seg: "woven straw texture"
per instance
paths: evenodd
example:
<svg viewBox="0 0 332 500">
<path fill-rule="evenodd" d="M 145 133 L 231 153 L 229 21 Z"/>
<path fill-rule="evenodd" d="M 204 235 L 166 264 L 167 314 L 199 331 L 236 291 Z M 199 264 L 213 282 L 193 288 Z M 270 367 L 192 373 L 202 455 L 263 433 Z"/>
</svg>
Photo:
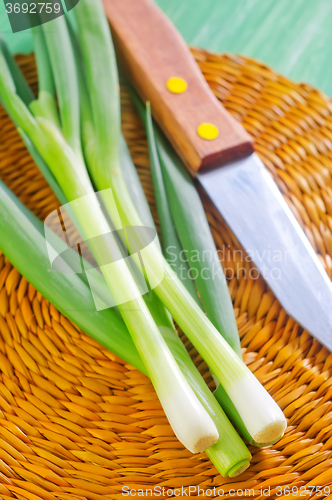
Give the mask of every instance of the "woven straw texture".
<svg viewBox="0 0 332 500">
<path fill-rule="evenodd" d="M 100 346 L 68 321 L 22 277 L 4 256 L 0 255 L 0 498 L 56 500 L 122 498 L 122 486 L 147 489 L 157 485 L 167 488 L 195 485 L 207 490 L 214 486 L 223 488 L 226 498 L 236 498 L 231 489 L 255 488 L 255 498 L 263 498 L 260 488 L 271 488 L 270 495 L 276 498 L 282 486 L 324 486 L 332 484 L 332 355 L 287 315 L 261 278 L 256 279 L 252 263 L 247 262 L 235 237 L 202 192 L 208 217 L 218 248 L 224 248 L 224 264 L 240 332 L 245 362 L 275 398 L 288 419 L 287 432 L 278 444 L 264 449 L 252 449 L 253 458 L 251 466 L 242 476 L 232 479 L 221 478 L 205 454 L 192 455 L 176 440 L 148 378 Z M 274 178 L 321 260 L 331 278 L 332 271 L 332 102 L 311 87 L 290 82 L 259 63 L 245 58 L 216 55 L 193 49 L 193 53 L 213 91 L 231 113 L 242 122 L 254 139 L 257 152 Z M 8 117 L 0 109 L 0 177 L 41 220 L 59 205 L 57 201 L 28 154 Z M 154 215 L 155 206 L 149 169 L 145 134 L 127 96 L 123 92 L 123 128 Z M 17 58 L 32 87 L 36 90 L 36 75 L 33 56 L 24 56 Z M 211 388 L 213 383 L 206 365 L 186 340 L 187 347 Z M 313 491 L 311 498 L 319 498 L 319 493 Z"/>
</svg>

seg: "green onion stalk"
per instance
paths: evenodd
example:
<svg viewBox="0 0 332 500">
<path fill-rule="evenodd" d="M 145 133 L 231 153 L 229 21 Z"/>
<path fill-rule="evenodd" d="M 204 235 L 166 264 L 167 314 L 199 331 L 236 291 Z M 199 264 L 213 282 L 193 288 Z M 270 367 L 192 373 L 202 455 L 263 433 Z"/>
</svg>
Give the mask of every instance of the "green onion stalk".
<svg viewBox="0 0 332 500">
<path fill-rule="evenodd" d="M 121 331 L 119 321 L 113 312 L 115 308 L 96 313 L 92 303 L 90 291 L 85 274 L 74 275 L 65 275 L 52 272 L 46 250 L 46 241 L 39 236 L 43 234 L 43 225 L 13 194 L 8 188 L 0 182 L 0 201 L 2 214 L 8 214 L 1 219 L 4 238 L 0 240 L 2 249 L 20 271 L 33 285 L 38 290 L 63 313 L 99 342 L 145 373 L 145 368 L 140 359 L 136 349 L 123 322 Z M 219 433 L 219 438 L 216 444 L 205 451 L 221 475 L 233 477 L 239 474 L 249 466 L 251 455 L 215 401 L 202 378 L 176 334 L 169 314 L 154 294 L 144 294 L 144 298 L 168 346 L 201 403 L 213 418 Z M 154 228 L 153 219 L 135 168 L 131 160 L 127 146 L 122 137 L 121 144 L 121 164 L 133 199 L 145 224 Z M 12 74 L 22 99 L 28 106 L 32 100 L 26 81 L 22 87 L 22 76 L 14 60 L 9 56 L 8 63 L 12 69 Z M 96 271 L 93 286 L 102 298 L 105 293 L 106 301 L 109 292 L 100 273 Z M 30 152 L 45 176 L 48 168 L 31 141 Z M 55 234 L 51 237 L 48 233 L 48 243 L 54 245 L 55 252 L 62 253 L 63 243 Z M 71 251 L 66 261 L 69 265 L 74 263 L 78 253 Z M 55 180 L 51 178 L 52 188 L 56 186 L 60 193 L 59 199 L 66 198 Z M 25 247 L 25 251 L 22 256 L 21 248 Z M 90 271 L 89 284 L 93 276 Z M 82 282 L 77 281 L 77 275 L 81 278 Z M 113 332 L 110 336 L 104 332 Z"/>
<path fill-rule="evenodd" d="M 41 76 L 45 72 L 53 76 L 59 108 L 61 130 L 64 138 L 80 161 L 83 163 L 83 159 L 80 134 L 80 123 L 79 110 L 80 106 L 77 81 L 75 69 L 75 63 L 73 51 L 71 49 L 71 42 L 65 19 L 62 17 L 42 25 L 42 29 L 45 41 L 43 49 L 48 54 L 49 62 L 48 66 L 43 65 L 44 59 L 38 64 L 39 51 L 36 52 L 38 76 L 41 69 Z M 61 65 L 61 71 L 50 71 Z M 35 36 L 34 43 L 37 40 Z"/>
<path fill-rule="evenodd" d="M 0 47 L 8 68 L 15 83 L 16 91 L 20 98 L 27 107 L 31 106 L 36 106 L 37 101 L 31 89 L 27 83 L 21 71 L 10 53 L 4 40 L 0 34 Z M 18 130 L 25 145 L 44 177 L 52 189 L 54 193 L 62 205 L 66 204 L 68 202 L 53 175 L 41 156 L 36 149 L 27 135 L 18 126 Z M 46 76 L 40 88 L 52 92 L 52 88 L 51 84 L 46 84 L 46 81 L 53 81 L 52 75 Z M 0 101 L 2 105 L 6 110 L 8 114 L 10 114 L 5 103 L 0 97 Z M 41 63 L 39 55 L 39 66 L 45 67 Z M 49 64 L 47 66 L 48 70 L 50 70 Z M 35 32 L 34 34 L 35 38 L 37 35 Z M 41 42 L 39 39 L 37 43 Z"/>
<path fill-rule="evenodd" d="M 152 123 L 147 126 L 148 143 L 151 171 L 156 201 L 157 209 L 161 232 L 163 252 L 167 260 L 170 265 L 196 302 L 200 307 L 200 302 L 197 293 L 194 282 L 190 275 L 189 265 L 187 259 L 182 259 L 183 251 L 177 232 L 175 230 L 164 184 L 162 171 L 160 166 L 156 144 L 153 137 Z M 149 122 L 150 110 L 150 103 L 147 103 L 147 114 L 146 121 Z M 172 250 L 172 259 L 167 257 L 169 250 Z"/>
<path fill-rule="evenodd" d="M 38 99 L 33 99 L 30 104 L 30 108 L 34 115 L 43 117 L 52 121 L 56 126 L 60 126 L 55 97 L 55 89 L 53 77 L 51 70 L 50 62 L 44 34 L 40 25 L 32 29 L 34 45 L 34 49 L 36 57 L 39 84 L 38 93 Z"/>
<path fill-rule="evenodd" d="M 2 52 L 12 76 L 15 81 L 15 84 L 17 91 L 21 97 L 24 103 L 25 102 L 27 106 L 35 99 L 34 95 L 31 89 L 27 83 L 20 69 L 11 55 L 4 39 L 0 32 L 0 48 Z"/>
<path fill-rule="evenodd" d="M 204 308 L 210 320 L 237 354 L 242 359 L 240 342 L 232 304 L 224 275 L 208 223 L 203 206 L 192 179 L 184 165 L 160 130 L 152 121 L 149 102 L 146 109 L 134 90 L 130 87 L 130 93 L 139 114 L 145 126 L 149 145 L 151 171 L 153 179 L 158 176 L 158 182 L 154 182 L 156 199 L 166 197 L 166 201 L 163 205 L 163 210 L 168 209 L 172 213 L 167 217 L 160 217 L 161 234 L 173 232 L 180 235 L 181 243 L 179 251 L 173 243 L 172 253 L 180 261 L 181 252 L 185 249 L 187 254 L 203 256 L 206 251 L 212 258 L 207 261 L 194 258 L 190 259 L 190 265 L 196 272 L 196 276 L 200 278 L 196 282 Z M 214 395 L 230 419 L 247 442 L 256 446 L 264 447 L 273 443 L 256 443 L 251 437 L 234 405 L 221 384 L 214 375 L 217 386 Z M 183 279 L 183 272 L 178 278 Z M 159 206 L 157 202 L 158 216 Z"/>
<path fill-rule="evenodd" d="M 110 309 L 97 311 L 87 282 L 84 278 L 84 274 L 77 274 L 72 271 L 67 261 L 61 259 L 61 265 L 63 273 L 55 272 L 51 266 L 44 233 L 44 224 L 23 204 L 18 199 L 0 179 L 0 246 L 1 250 L 24 277 L 48 300 L 69 319 L 112 352 L 146 374 L 146 369 L 122 320 Z M 61 246 L 62 241 L 54 235 L 52 242 L 56 251 Z"/>
<path fill-rule="evenodd" d="M 239 336 L 233 309 L 224 274 L 221 267 L 220 261 L 216 262 L 216 250 L 203 206 L 192 179 L 171 146 L 166 142 L 158 128 L 153 126 L 150 103 L 146 104 L 146 113 L 143 104 L 132 88 L 130 93 L 146 129 L 151 169 L 157 203 L 157 208 L 162 234 L 166 234 L 166 243 L 163 248 L 166 255 L 172 248 L 172 253 L 180 263 L 184 249 L 189 255 L 190 266 L 196 271 L 198 291 L 208 317 L 236 353 L 242 358 Z M 223 387 L 214 375 L 217 386 L 214 395 L 230 419 L 248 442 L 254 443 L 235 407 Z M 190 256 L 199 253 L 199 257 L 204 255 L 207 250 L 213 258 L 207 262 L 191 258 Z M 193 297 L 198 297 L 195 287 L 189 289 L 185 280 L 184 284 Z M 217 269 L 218 275 L 214 278 L 214 265 Z M 183 271 L 177 275 L 183 282 Z M 167 237 L 168 234 L 174 234 L 173 241 Z M 203 280 L 203 274 L 209 273 L 207 277 Z M 181 241 L 176 240 L 178 234 Z M 167 217 L 163 216 L 166 210 Z"/>
<path fill-rule="evenodd" d="M 211 391 L 208 389 L 201 376 L 199 377 L 201 384 L 197 385 L 198 379 L 197 375 L 198 371 L 194 365 L 183 344 L 178 337 L 171 317 L 167 310 L 155 294 L 151 293 L 143 296 L 172 353 L 199 399 L 209 413 L 213 418 L 219 433 L 219 438 L 216 444 L 205 451 L 219 472 L 221 471 L 221 459 L 226 456 L 231 455 L 235 464 L 232 468 L 232 472 L 227 474 L 231 477 L 237 475 L 249 466 L 248 455 L 245 455 L 243 444 L 234 433 L 234 428 L 229 426 L 229 421 L 221 417 L 220 411 L 211 398 Z M 122 153 L 121 156 L 121 166 L 131 198 L 145 226 L 150 227 L 154 227 L 154 221 L 135 167 L 132 161 L 128 150 L 126 146 L 122 141 L 120 145 Z M 213 415 L 211 412 L 211 404 L 213 409 Z M 243 458 L 241 461 L 241 453 L 243 453 Z"/>
<path fill-rule="evenodd" d="M 15 265 L 40 292 L 62 312 L 95 339 L 124 359 L 146 373 L 145 368 L 140 359 L 136 349 L 123 323 L 124 330 L 120 331 L 118 318 L 113 316 L 114 307 L 96 314 L 92 309 L 93 320 L 91 322 L 91 297 L 87 279 L 84 273 L 78 275 L 84 283 L 78 283 L 75 275 L 71 281 L 61 274 L 52 272 L 46 252 L 46 242 L 37 235 L 43 233 L 43 224 L 0 182 L 1 199 L 3 203 L 2 213 L 7 212 L 8 216 L 1 219 L 4 224 L 2 233 L 6 236 L 2 243 L 2 250 L 10 256 Z M 178 338 L 169 314 L 156 296 L 150 292 L 144 298 L 155 321 L 173 355 L 202 405 L 213 418 L 219 434 L 219 438 L 216 444 L 205 451 L 220 473 L 225 477 L 238 475 L 249 466 L 251 455 L 212 396 L 199 372 L 195 367 L 186 350 Z M 146 226 L 154 227 L 153 219 L 135 168 L 125 142 L 122 136 L 120 145 L 121 149 L 121 165 L 129 187 L 130 193 Z M 19 89 L 20 96 L 28 106 L 32 101 L 26 81 L 22 86 L 22 75 L 14 60 L 9 56 L 8 63 L 13 70 L 12 75 Z M 95 275 L 90 271 L 89 282 L 100 297 L 107 303 L 109 291 L 100 273 L 95 270 Z M 30 152 L 44 175 L 47 174 L 48 167 L 30 140 Z M 52 244 L 56 252 L 61 253 L 63 249 L 63 241 L 48 231 L 48 244 Z M 51 179 L 51 187 L 60 192 L 59 199 L 66 198 L 55 179 L 46 175 L 47 180 Z M 68 265 L 74 264 L 78 254 L 69 248 L 70 253 L 66 252 Z M 26 252 L 21 257 L 21 248 L 30 242 Z M 108 325 L 100 321 L 106 314 Z M 37 259 L 34 250 L 34 243 L 39 252 Z M 54 273 L 57 281 L 55 287 L 53 277 Z M 77 316 L 78 304 L 82 306 Z M 105 331 L 111 332 L 111 336 L 105 335 Z M 56 290 L 65 291 L 59 295 Z M 10 248 L 15 248 L 18 252 L 13 252 Z M 14 217 L 15 224 L 9 217 Z M 3 246 L 7 242 L 7 248 Z M 83 265 L 83 271 L 87 267 Z M 86 301 L 90 296 L 90 302 Z"/>
<path fill-rule="evenodd" d="M 0 248 L 27 280 L 65 315 L 83 329 L 93 338 L 147 375 L 147 372 L 125 325 L 110 308 L 96 312 L 89 287 L 82 274 L 73 273 L 66 261 L 61 262 L 64 273 L 55 272 L 50 266 L 46 241 L 43 234 L 44 224 L 26 208 L 0 180 L 0 209 L 2 216 L 0 220 L 0 229 L 1 233 Z M 218 470 L 224 476 L 235 477 L 249 466 L 250 454 L 216 402 L 176 333 L 169 317 L 165 316 L 165 309 L 155 301 L 151 310 L 169 348 L 201 403 L 213 418 L 220 436 L 216 444 L 205 451 Z M 63 242 L 54 234 L 52 241 L 55 251 L 60 251 Z M 144 199 L 138 198 L 143 214 L 145 209 Z M 72 251 L 73 257 L 77 256 L 76 252 Z M 94 287 L 97 287 L 98 275 Z"/>
<path fill-rule="evenodd" d="M 80 152 L 80 145 L 77 140 L 77 124 L 74 117 L 69 118 L 64 115 L 72 112 L 72 103 L 74 110 L 78 114 L 78 105 L 65 99 L 62 108 L 60 104 L 61 129 L 56 126 L 53 121 L 39 115 L 33 116 L 18 95 L 4 56 L 1 51 L 0 56 L 0 91 L 1 99 L 13 120 L 31 140 L 49 167 L 67 199 L 71 204 L 71 208 L 81 227 L 99 265 L 154 386 L 168 418 L 177 437 L 187 448 L 194 452 L 199 452 L 214 444 L 218 438 L 218 433 L 213 421 L 197 398 L 174 359 L 150 313 L 111 233 L 110 228 L 96 197 Z M 67 66 L 62 59 L 68 56 L 73 62 L 70 41 L 65 54 L 61 52 L 62 44 L 51 43 L 48 49 L 52 49 L 51 65 L 54 74 L 63 71 Z M 52 40 L 55 41 L 55 31 L 64 34 L 65 20 L 61 17 L 52 21 Z M 64 78 L 55 78 L 57 95 L 63 93 L 57 87 L 65 84 Z M 75 76 L 70 82 L 70 86 L 74 88 Z M 102 239 L 96 242 L 96 237 L 101 235 Z M 67 134 L 68 143 L 62 132 Z M 74 67 L 69 68 L 74 74 Z"/>
<path fill-rule="evenodd" d="M 274 441 L 282 436 L 286 427 L 286 420 L 280 409 L 268 393 L 223 338 L 186 289 L 164 258 L 156 245 L 149 245 L 146 249 L 146 258 L 149 268 L 149 274 L 156 282 L 160 273 L 164 273 L 164 278 L 159 285 L 154 288 L 155 292 L 217 377 L 234 405 L 251 437 L 256 443 L 266 443 Z M 83 58 L 87 85 L 91 104 L 91 132 L 94 136 L 89 138 L 89 144 L 94 143 L 94 151 L 89 150 L 83 145 L 89 171 L 95 185 L 99 191 L 111 188 L 116 202 L 116 212 L 113 205 L 105 200 L 105 205 L 112 221 L 120 214 L 122 226 L 142 226 L 142 222 L 133 204 L 122 176 L 118 150 L 119 146 L 120 122 L 119 86 L 114 52 L 107 22 L 104 14 L 95 0 L 84 0 L 79 3 L 75 9 L 79 40 Z"/>
</svg>

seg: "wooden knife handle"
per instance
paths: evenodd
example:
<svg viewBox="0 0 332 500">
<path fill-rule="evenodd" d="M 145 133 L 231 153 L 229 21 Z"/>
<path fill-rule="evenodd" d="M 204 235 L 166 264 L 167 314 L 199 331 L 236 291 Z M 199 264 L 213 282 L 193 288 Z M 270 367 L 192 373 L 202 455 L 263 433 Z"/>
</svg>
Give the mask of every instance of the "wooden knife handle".
<svg viewBox="0 0 332 500">
<path fill-rule="evenodd" d="M 227 162 L 245 157 L 253 152 L 253 147 L 249 136 L 243 127 L 221 105 L 210 89 L 183 39 L 169 20 L 151 0 L 103 0 L 105 10 L 110 23 L 116 48 L 130 80 L 142 98 L 150 101 L 153 115 L 185 163 L 192 171 L 196 172 L 215 167 Z M 167 88 L 168 82 L 171 77 L 179 77 L 187 83 L 187 89 L 181 93 L 174 93 Z M 202 138 L 199 133 L 204 136 L 206 134 L 219 135 L 213 139 Z M 198 128 L 203 124 L 209 125 Z"/>
</svg>

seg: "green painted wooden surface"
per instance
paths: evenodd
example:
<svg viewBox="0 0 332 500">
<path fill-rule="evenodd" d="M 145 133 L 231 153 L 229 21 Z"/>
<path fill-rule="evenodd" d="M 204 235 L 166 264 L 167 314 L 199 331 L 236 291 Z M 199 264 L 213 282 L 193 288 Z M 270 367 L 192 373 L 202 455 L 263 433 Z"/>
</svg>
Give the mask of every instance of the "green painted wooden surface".
<svg viewBox="0 0 332 500">
<path fill-rule="evenodd" d="M 176 25 L 188 43 L 215 51 L 249 55 L 268 64 L 276 71 L 288 76 L 294 80 L 308 82 L 332 96 L 332 0 L 155 0 Z M 0 28 L 5 32 L 5 36 L 14 52 L 31 50 L 29 33 L 12 34 L 10 28 L 2 1 L 0 0 Z"/>
</svg>

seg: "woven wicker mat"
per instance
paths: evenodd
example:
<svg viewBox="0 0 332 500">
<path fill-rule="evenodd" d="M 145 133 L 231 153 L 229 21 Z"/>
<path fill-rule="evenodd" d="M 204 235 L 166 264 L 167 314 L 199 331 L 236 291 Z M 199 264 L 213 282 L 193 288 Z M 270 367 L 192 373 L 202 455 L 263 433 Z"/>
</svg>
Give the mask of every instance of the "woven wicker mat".
<svg viewBox="0 0 332 500">
<path fill-rule="evenodd" d="M 167 488 L 195 485 L 207 490 L 214 486 L 223 488 L 226 498 L 238 498 L 233 489 L 256 488 L 256 497 L 263 498 L 260 488 L 271 488 L 270 496 L 278 497 L 282 486 L 324 486 L 332 484 L 332 402 L 332 355 L 288 316 L 262 280 L 249 277 L 250 265 L 243 257 L 237 240 L 207 199 L 203 199 L 217 246 L 226 249 L 224 262 L 242 341 L 245 362 L 275 398 L 288 419 L 287 432 L 277 445 L 264 449 L 252 449 L 252 466 L 240 478 L 223 479 L 204 454 L 192 455 L 174 438 L 149 379 L 107 351 L 68 321 L 21 276 L 4 256 L 0 256 L 0 496 L 24 499 L 80 499 L 123 498 L 121 490 L 124 485 L 134 489 L 158 486 Z M 256 150 L 273 176 L 320 258 L 330 277 L 332 272 L 332 102 L 319 92 L 306 85 L 292 83 L 259 63 L 245 58 L 209 54 L 194 48 L 193 53 L 213 91 L 231 113 L 242 122 L 255 140 Z M 30 209 L 42 219 L 59 204 L 26 151 L 11 122 L 0 110 L 0 176 Z M 127 96 L 123 94 L 123 128 L 153 211 L 155 207 L 148 163 L 145 134 Z M 17 58 L 32 86 L 36 89 L 36 74 L 32 55 Z M 188 348 L 211 388 L 213 384 L 206 365 L 187 342 Z M 319 498 L 319 492 L 313 492 L 310 498 Z"/>
</svg>

